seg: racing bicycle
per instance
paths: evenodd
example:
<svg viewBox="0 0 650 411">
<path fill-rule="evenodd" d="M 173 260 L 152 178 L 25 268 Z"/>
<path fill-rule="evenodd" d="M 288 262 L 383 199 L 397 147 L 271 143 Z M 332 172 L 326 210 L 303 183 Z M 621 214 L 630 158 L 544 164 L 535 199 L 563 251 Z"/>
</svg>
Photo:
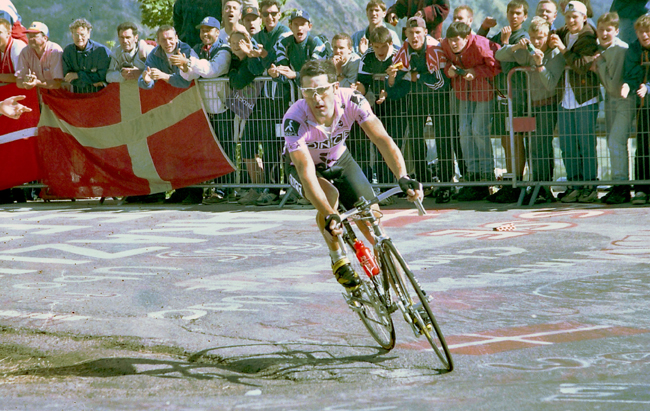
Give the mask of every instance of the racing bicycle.
<svg viewBox="0 0 650 411">
<path fill-rule="evenodd" d="M 356 312 L 371 335 L 380 346 L 386 350 L 391 350 L 395 345 L 395 331 L 391 314 L 399 310 L 416 337 L 424 336 L 448 372 L 453 370 L 454 364 L 448 347 L 430 306 L 430 297 L 423 290 L 415 276 L 389 236 L 384 231 L 379 222 L 381 215 L 370 207 L 384 199 L 401 192 L 400 187 L 395 187 L 369 200 L 361 197 L 351 210 L 340 213 L 342 233 L 339 237 L 340 244 L 362 279 L 360 286 L 353 291 L 347 290 L 344 296 L 349 307 Z M 368 261 L 368 254 L 373 258 L 371 253 L 358 257 L 359 253 L 354 249 L 361 246 L 353 228 L 354 222 L 363 222 L 369 226 L 374 239 L 374 261 Z M 420 215 L 426 214 L 421 202 L 415 201 Z"/>
</svg>

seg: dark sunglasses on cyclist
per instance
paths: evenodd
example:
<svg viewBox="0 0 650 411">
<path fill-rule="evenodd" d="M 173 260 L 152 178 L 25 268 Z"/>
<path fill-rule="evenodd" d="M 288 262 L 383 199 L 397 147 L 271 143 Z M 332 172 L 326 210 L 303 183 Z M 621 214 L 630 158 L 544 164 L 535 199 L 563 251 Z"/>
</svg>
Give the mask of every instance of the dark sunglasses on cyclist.
<svg viewBox="0 0 650 411">
<path fill-rule="evenodd" d="M 300 87 L 300 91 L 302 92 L 303 96 L 307 98 L 307 97 L 312 98 L 317 94 L 322 97 L 335 83 L 330 83 L 327 85 L 319 87 L 307 88 Z"/>
<path fill-rule="evenodd" d="M 264 11 L 266 12 L 262 12 L 262 17 L 268 17 L 270 14 L 272 17 L 276 17 L 276 16 L 281 13 L 278 11 L 274 12 L 270 12 Z"/>
</svg>

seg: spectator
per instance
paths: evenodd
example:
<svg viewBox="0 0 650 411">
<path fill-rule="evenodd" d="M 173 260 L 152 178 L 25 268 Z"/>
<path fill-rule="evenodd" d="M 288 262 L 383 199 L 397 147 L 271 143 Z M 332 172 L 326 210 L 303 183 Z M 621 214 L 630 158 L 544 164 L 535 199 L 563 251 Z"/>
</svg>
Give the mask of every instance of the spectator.
<svg viewBox="0 0 650 411">
<path fill-rule="evenodd" d="M 595 181 L 597 177 L 597 161 L 595 128 L 600 94 L 600 86 L 597 74 L 590 70 L 598 52 L 597 36 L 593 27 L 587 23 L 587 7 L 580 1 L 570 1 L 566 7 L 565 14 L 565 25 L 549 38 L 549 46 L 558 49 L 564 56 L 568 67 L 562 80 L 563 94 L 558 117 L 558 128 L 559 140 L 568 181 Z M 594 185 L 585 187 L 576 185 L 568 188 L 561 200 L 563 202 L 594 202 L 598 199 L 597 187 Z"/>
<path fill-rule="evenodd" d="M 397 0 L 395 4 L 388 9 L 386 15 L 386 21 L 391 22 L 395 22 L 399 18 L 421 17 L 425 20 L 428 34 L 439 40 L 442 36 L 442 24 L 449 14 L 450 8 L 450 4 L 449 0 Z M 402 37 L 405 38 L 405 30 Z"/>
<path fill-rule="evenodd" d="M 461 5 L 454 9 L 453 14 L 453 22 L 462 22 L 471 27 L 473 20 L 474 15 L 473 11 L 471 7 L 467 5 Z"/>
<path fill-rule="evenodd" d="M 375 29 L 379 27 L 385 27 L 384 23 L 387 7 L 383 0 L 370 0 L 366 6 L 366 14 L 369 25 L 364 29 L 356 32 L 352 35 L 353 51 L 361 56 L 367 51 L 369 44 L 369 34 Z M 392 38 L 393 46 L 398 48 L 401 47 L 401 42 L 399 37 L 394 30 L 388 29 Z"/>
<path fill-rule="evenodd" d="M 279 22 L 281 15 L 280 6 L 277 0 L 264 0 L 260 3 L 262 19 L 264 25 L 264 29 L 254 35 L 253 38 L 259 45 L 260 57 L 266 70 L 276 61 L 277 56 L 276 51 L 276 47 L 281 40 L 292 35 L 291 29 Z"/>
<path fill-rule="evenodd" d="M 219 42 L 223 44 L 228 44 L 229 37 L 239 23 L 241 18 L 242 8 L 242 4 L 240 0 L 228 0 L 223 3 L 221 31 L 219 37 Z"/>
<path fill-rule="evenodd" d="M 612 180 L 619 181 L 629 181 L 629 166 L 628 141 L 631 131 L 631 125 L 636 112 L 636 99 L 631 97 L 626 99 L 622 98 L 621 93 L 623 82 L 623 70 L 628 44 L 616 36 L 619 31 L 619 20 L 617 12 L 603 14 L 597 21 L 597 32 L 599 45 L 602 50 L 596 59 L 596 68 L 605 91 L 605 116 L 612 174 Z M 614 185 L 611 191 L 601 199 L 604 203 L 613 204 L 620 204 L 630 201 L 630 187 L 626 185 Z"/>
<path fill-rule="evenodd" d="M 500 47 L 484 37 L 471 34 L 471 28 L 464 23 L 456 22 L 451 24 L 447 31 L 447 37 L 440 43 L 449 61 L 444 72 L 450 77 L 456 97 L 460 101 L 459 106 L 461 146 L 468 172 L 466 181 L 494 181 L 494 161 L 489 132 L 492 107 L 495 95 L 492 79 L 500 72 L 500 65 L 494 57 L 494 50 Z M 462 201 L 472 201 L 484 199 L 489 195 L 488 186 L 467 186 L 460 190 L 458 199 Z"/>
<path fill-rule="evenodd" d="M 558 5 L 555 0 L 541 0 L 538 4 L 536 8 L 536 16 L 542 17 L 548 22 L 550 26 L 550 30 L 553 31 L 556 29 L 554 23 L 557 17 Z"/>
<path fill-rule="evenodd" d="M 19 63 L 19 57 L 21 53 L 27 46 L 23 41 L 12 38 L 12 26 L 11 22 L 5 19 L 0 19 L 0 83 L 16 83 L 16 73 Z"/>
<path fill-rule="evenodd" d="M 389 68 L 388 87 L 405 87 L 409 94 L 407 106 L 407 121 L 411 137 L 409 141 L 415 172 L 415 179 L 425 184 L 432 181 L 428 171 L 427 156 L 427 146 L 424 133 L 427 117 L 431 116 L 439 162 L 442 171 L 441 182 L 451 182 L 454 170 L 449 96 L 450 82 L 444 71 L 447 64 L 447 59 L 438 41 L 428 36 L 425 20 L 419 17 L 410 17 L 406 24 L 407 38 L 394 59 L 394 65 Z M 450 186 L 438 190 L 438 202 L 448 202 L 451 198 Z M 403 67 L 398 70 L 395 64 Z"/>
<path fill-rule="evenodd" d="M 401 119 L 406 115 L 406 107 L 405 100 L 397 97 L 392 93 L 388 95 L 387 73 L 397 52 L 393 45 L 393 36 L 387 27 L 379 27 L 370 32 L 369 39 L 370 49 L 361 57 L 357 79 L 357 90 L 364 94 L 371 105 L 373 111 L 384 125 L 388 133 L 399 147 L 402 145 L 402 137 L 404 126 Z M 362 164 L 371 164 L 370 153 L 372 149 L 371 143 L 365 136 L 355 135 L 348 140 L 347 144 L 351 153 Z M 373 170 L 363 170 L 368 177 L 375 173 L 379 183 L 388 183 L 393 181 L 392 174 L 384 162 L 376 162 Z"/>
<path fill-rule="evenodd" d="M 641 16 L 649 12 L 647 0 L 613 0 L 610 10 L 610 12 L 616 12 L 619 16 L 620 26 L 619 30 L 620 30 L 619 38 L 626 43 L 630 44 L 636 40 L 634 25 L 635 21 Z"/>
<path fill-rule="evenodd" d="M 138 35 L 138 28 L 134 23 L 128 22 L 120 24 L 117 28 L 118 39 L 120 45 L 111 56 L 111 64 L 106 76 L 108 83 L 121 82 L 128 80 L 137 80 L 145 68 L 145 62 L 147 57 L 154 47 L 143 40 L 139 40 Z"/>
<path fill-rule="evenodd" d="M 650 63 L 650 15 L 642 15 L 634 24 L 637 40 L 632 43 L 626 53 L 623 73 L 624 79 L 621 94 L 623 98 L 632 99 L 640 98 L 637 120 L 637 146 L 635 156 L 635 180 L 650 180 L 650 105 L 645 101 L 650 87 L 650 78 L 648 74 Z M 650 198 L 650 186 L 646 184 L 638 184 L 634 185 L 635 194 L 631 204 L 640 205 L 648 203 Z"/>
<path fill-rule="evenodd" d="M 16 73 L 17 79 L 17 86 L 21 88 L 28 89 L 39 87 L 50 89 L 59 89 L 63 80 L 62 49 L 58 44 L 49 41 L 49 30 L 47 26 L 40 22 L 33 22 L 27 31 L 28 43 L 28 47 L 24 48 L 20 55 L 18 66 Z"/>
<path fill-rule="evenodd" d="M 509 25 L 502 28 L 500 32 L 489 39 L 502 46 L 518 44 L 524 38 L 528 39 L 528 33 L 521 27 L 528 17 L 528 4 L 526 0 L 511 0 L 507 7 L 507 17 Z M 505 152 L 507 171 L 515 176 L 517 180 L 522 181 L 526 158 L 522 133 L 515 133 L 514 138 L 514 154 L 511 149 L 510 134 L 501 135 L 501 142 Z M 513 103 L 513 114 L 516 118 L 526 114 L 527 103 L 526 90 L 527 83 L 525 74 L 520 72 L 512 75 L 511 80 Z M 505 181 L 502 189 L 487 198 L 489 201 L 501 203 L 512 203 L 518 201 L 521 189 L 511 187 L 511 182 Z M 498 87 L 507 93 L 508 85 L 507 75 L 512 69 L 520 65 L 515 62 L 507 61 L 501 64 L 502 73 L 497 78 Z M 484 23 L 478 33 L 480 35 L 487 35 Z M 497 121 L 503 121 L 500 117 Z"/>
<path fill-rule="evenodd" d="M 242 16 L 242 22 L 248 33 L 252 36 L 260 32 L 261 28 L 262 22 L 259 11 L 256 7 L 245 7 Z"/>
<path fill-rule="evenodd" d="M 535 71 L 529 74 L 530 84 L 531 109 L 536 121 L 536 128 L 531 136 L 529 148 L 533 181 L 553 181 L 554 159 L 554 154 L 552 142 L 557 121 L 557 84 L 564 71 L 565 62 L 564 58 L 557 48 L 552 49 L 548 47 L 550 28 L 548 21 L 536 15 L 531 21 L 529 32 L 530 39 L 523 38 L 515 45 L 507 45 L 497 51 L 495 55 L 498 60 L 504 62 L 516 62 L 522 66 L 535 66 Z M 556 201 L 548 187 L 542 187 L 535 201 L 536 204 Z M 534 54 L 527 49 L 530 43 L 534 48 Z M 530 202 L 529 196 L 525 204 Z"/>
<path fill-rule="evenodd" d="M 593 14 L 593 10 L 591 4 L 591 0 L 576 0 L 584 4 L 587 10 L 587 23 L 593 27 L 595 27 L 595 25 L 593 21 L 592 20 Z M 569 0 L 560 0 L 559 5 L 559 10 L 560 10 L 564 13 L 566 12 L 566 8 L 569 2 Z"/>
<path fill-rule="evenodd" d="M 337 80 L 339 83 L 340 87 L 350 87 L 356 83 L 360 58 L 352 49 L 352 39 L 347 33 L 339 33 L 334 36 L 332 40 L 332 45 L 334 54 L 332 60 L 335 65 L 337 73 Z"/>
<path fill-rule="evenodd" d="M 309 13 L 304 10 L 298 10 L 291 13 L 289 24 L 293 36 L 282 39 L 277 46 L 277 56 L 276 63 L 269 68 L 268 72 L 271 77 L 276 78 L 281 82 L 287 82 L 290 80 L 295 80 L 296 84 L 300 84 L 299 76 L 299 72 L 305 62 L 314 59 L 322 59 L 327 58 L 327 52 L 325 44 L 317 37 L 310 34 L 312 27 L 311 19 Z"/>
<path fill-rule="evenodd" d="M 207 16 L 214 16 L 219 22 L 222 17 L 222 0 L 176 0 L 173 7 L 173 25 L 181 41 L 188 44 L 191 47 L 201 44 L 198 27 L 201 21 Z"/>
<path fill-rule="evenodd" d="M 64 82 L 69 83 L 73 86 L 73 91 L 79 93 L 89 93 L 98 91 L 106 85 L 106 76 L 110 63 L 110 52 L 107 47 L 90 39 L 92 29 L 92 25 L 85 19 L 81 18 L 76 20 L 69 25 L 73 40 L 73 43 L 65 47 L 62 56 L 63 64 Z"/>
</svg>

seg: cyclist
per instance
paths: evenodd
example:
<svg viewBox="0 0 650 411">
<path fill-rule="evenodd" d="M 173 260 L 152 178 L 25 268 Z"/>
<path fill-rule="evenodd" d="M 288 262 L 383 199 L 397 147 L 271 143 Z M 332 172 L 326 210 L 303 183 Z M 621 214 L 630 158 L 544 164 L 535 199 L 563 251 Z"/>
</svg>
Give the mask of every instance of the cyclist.
<svg viewBox="0 0 650 411">
<path fill-rule="evenodd" d="M 333 272 L 338 282 L 351 291 L 359 287 L 360 279 L 341 249 L 336 237 L 343 232 L 339 227 L 340 219 L 337 211 L 339 200 L 345 208 L 351 209 L 361 196 L 370 199 L 375 197 L 372 187 L 359 166 L 348 151 L 345 142 L 355 121 L 359 124 L 370 139 L 377 147 L 399 182 L 409 201 L 424 198 L 421 184 L 408 176 L 402 154 L 379 120 L 373 113 L 368 102 L 363 95 L 352 89 L 340 88 L 336 78 L 336 68 L 330 60 L 313 60 L 305 63 L 300 72 L 300 88 L 303 98 L 292 105 L 283 117 L 283 126 L 288 166 L 287 171 L 289 184 L 317 208 L 317 223 L 330 251 Z M 368 226 L 362 223 L 359 227 L 367 238 L 372 242 Z M 335 184 L 329 181 L 336 175 Z"/>
</svg>

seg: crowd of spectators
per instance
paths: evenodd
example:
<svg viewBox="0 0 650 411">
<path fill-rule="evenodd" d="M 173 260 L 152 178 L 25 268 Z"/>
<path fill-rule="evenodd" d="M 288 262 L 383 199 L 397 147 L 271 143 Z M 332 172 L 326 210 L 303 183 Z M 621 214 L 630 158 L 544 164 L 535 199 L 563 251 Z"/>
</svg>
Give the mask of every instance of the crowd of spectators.
<svg viewBox="0 0 650 411">
<path fill-rule="evenodd" d="M 613 180 L 620 181 L 600 200 L 609 203 L 647 204 L 650 200 L 650 185 L 630 186 L 628 139 L 637 116 L 637 142 L 633 179 L 650 181 L 650 105 L 643 103 L 650 84 L 647 67 L 650 62 L 650 21 L 644 1 L 614 1 L 610 12 L 595 19 L 589 0 L 569 1 L 541 0 L 533 12 L 525 0 L 511 0 L 507 7 L 507 25 L 498 29 L 496 18 L 488 17 L 473 31 L 473 9 L 460 3 L 452 10 L 450 0 L 398 0 L 389 7 L 381 0 L 370 0 L 366 5 L 367 26 L 356 31 L 338 33 L 330 40 L 314 34 L 309 10 L 292 10 L 286 24 L 280 23 L 282 8 L 276 0 L 176 0 L 172 25 L 159 26 L 154 42 L 140 39 L 137 25 L 128 21 L 115 28 L 119 44 L 113 51 L 91 39 L 93 25 L 81 17 L 69 25 L 73 43 L 62 47 L 50 41 L 48 26 L 37 20 L 21 30 L 20 15 L 9 0 L 0 2 L 0 83 L 15 83 L 22 88 L 59 88 L 69 83 L 73 92 L 93 93 L 113 82 L 136 81 L 142 89 L 151 89 L 159 80 L 184 89 L 195 79 L 228 78 L 229 90 L 220 82 L 204 96 L 206 109 L 222 146 L 229 158 L 241 157 L 248 181 L 256 186 L 280 182 L 283 140 L 275 128 L 295 95 L 299 95 L 299 71 L 307 60 L 331 58 L 336 68 L 340 86 L 352 88 L 366 97 L 398 146 L 406 148 L 414 177 L 425 183 L 450 183 L 435 190 L 435 202 L 488 200 L 503 203 L 516 202 L 522 192 L 505 181 L 502 189 L 491 193 L 488 184 L 466 184 L 456 193 L 454 181 L 457 171 L 465 182 L 491 182 L 496 180 L 492 137 L 501 137 L 508 177 L 522 179 L 527 166 L 533 181 L 553 182 L 555 163 L 553 139 L 557 135 L 568 182 L 576 182 L 558 196 L 561 202 L 598 202 L 598 166 L 596 124 L 600 101 L 604 99 L 607 136 Z M 373 158 L 373 149 L 358 129 L 351 132 L 347 146 L 372 181 L 390 182 L 390 172 Z M 508 72 L 517 67 L 527 68 L 513 74 L 510 80 L 513 117 L 534 116 L 536 126 L 529 134 L 499 130 L 498 102 L 508 90 Z M 238 197 L 240 205 L 270 205 L 279 203 L 280 188 L 257 188 Z M 192 203 L 223 201 L 229 192 L 220 192 L 205 199 L 202 188 L 179 189 L 166 201 Z M 428 165 L 425 129 L 430 123 L 438 159 L 434 170 Z M 232 94 L 243 100 L 252 96 L 253 106 L 241 113 L 226 102 Z M 540 203 L 558 200 L 547 186 L 534 201 Z M 134 202 L 163 200 L 164 194 L 129 199 Z M 404 30 L 399 34 L 393 29 L 399 19 L 406 19 Z M 442 24 L 451 12 L 452 22 L 443 34 Z M 554 24 L 559 12 L 564 15 L 564 26 Z M 261 75 L 273 78 L 273 82 L 255 82 Z"/>
</svg>

